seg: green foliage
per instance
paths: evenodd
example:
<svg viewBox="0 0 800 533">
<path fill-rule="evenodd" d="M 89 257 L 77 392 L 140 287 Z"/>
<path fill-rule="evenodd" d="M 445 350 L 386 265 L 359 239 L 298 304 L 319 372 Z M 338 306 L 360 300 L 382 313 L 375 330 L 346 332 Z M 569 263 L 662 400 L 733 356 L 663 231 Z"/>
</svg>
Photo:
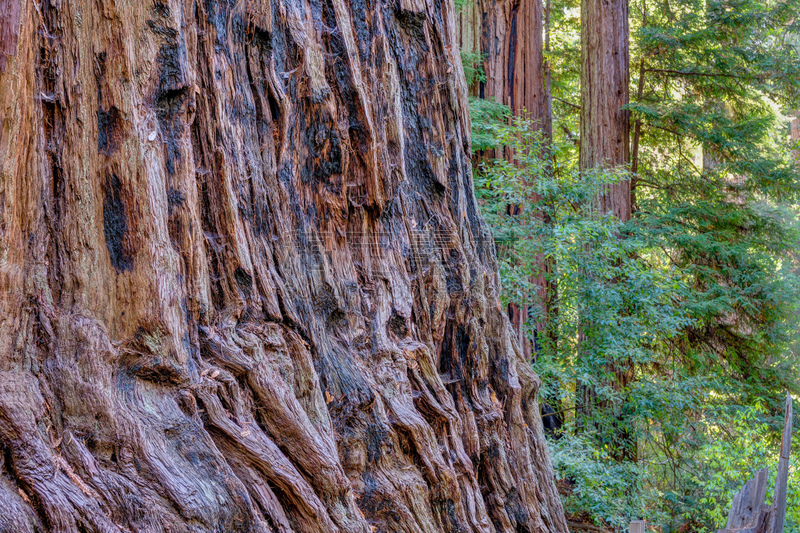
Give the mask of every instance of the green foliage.
<svg viewBox="0 0 800 533">
<path fill-rule="evenodd" d="M 454 5 L 456 12 L 459 12 L 464 10 L 464 8 L 470 4 L 471 0 L 452 0 L 454 1 Z"/>
<path fill-rule="evenodd" d="M 469 102 L 470 112 L 472 127 L 471 132 L 472 148 L 475 152 L 493 149 L 500 146 L 501 141 L 498 137 L 498 130 L 507 121 L 510 114 L 510 110 L 507 106 L 497 102 L 492 99 L 482 99 L 470 97 Z"/>
<path fill-rule="evenodd" d="M 461 59 L 467 85 L 470 86 L 480 83 L 485 83 L 486 79 L 484 67 L 485 55 L 481 52 L 470 52 L 461 50 Z"/>
<path fill-rule="evenodd" d="M 596 446 L 591 440 L 581 436 L 567 435 L 563 438 L 548 443 L 555 470 L 566 486 L 563 502 L 567 514 L 578 517 L 587 517 L 609 525 L 618 530 L 626 528 L 630 522 L 630 517 L 643 516 L 649 503 L 641 497 L 646 494 L 641 488 L 641 481 L 644 471 L 638 464 L 627 462 L 619 463 L 605 450 Z"/>
<path fill-rule="evenodd" d="M 577 173 L 569 145 L 546 145 L 542 134 L 520 117 L 508 123 L 472 120 L 495 140 L 485 144 L 514 156 L 484 165 L 476 175 L 476 194 L 495 237 L 506 303 L 529 304 L 536 289 L 534 281 L 544 276 L 550 288 L 547 309 L 539 309 L 528 324 L 539 348 L 536 369 L 543 380 L 543 400 L 568 415 L 561 440 L 551 442 L 559 476 L 572 482 L 564 504 L 571 513 L 620 529 L 633 518 L 644 517 L 668 530 L 687 524 L 699 531 L 719 527 L 718 510 L 725 508 L 736 489 L 720 480 L 731 478 L 742 461 L 725 466 L 712 459 L 722 453 L 735 457 L 729 450 L 720 453 L 720 432 L 730 432 L 732 441 L 748 437 L 735 415 L 751 405 L 766 405 L 761 398 L 777 399 L 786 386 L 796 391 L 794 363 L 786 354 L 795 322 L 783 320 L 796 305 L 796 276 L 785 267 L 797 240 L 791 215 L 765 202 L 749 204 L 722 198 L 673 203 L 657 213 L 640 212 L 627 224 L 596 210 L 595 199 L 604 186 L 632 176 L 624 170 Z M 596 404 L 590 423 L 580 418 L 578 397 L 585 388 L 595 392 Z M 775 424 L 758 434 L 773 471 L 776 463 Z M 636 378 L 622 391 L 610 386 L 615 373 L 633 367 Z M 627 427 L 631 442 L 619 442 L 620 426 Z M 633 447 L 637 461 L 619 460 Z M 508 205 L 520 206 L 512 215 Z M 544 321 L 546 329 L 535 330 Z"/>
</svg>

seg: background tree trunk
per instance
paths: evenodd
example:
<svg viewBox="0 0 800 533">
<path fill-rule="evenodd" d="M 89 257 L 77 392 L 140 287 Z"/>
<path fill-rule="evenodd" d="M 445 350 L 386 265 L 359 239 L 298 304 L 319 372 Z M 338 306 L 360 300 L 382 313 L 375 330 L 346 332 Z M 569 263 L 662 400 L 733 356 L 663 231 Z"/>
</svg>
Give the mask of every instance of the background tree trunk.
<svg viewBox="0 0 800 533">
<path fill-rule="evenodd" d="M 628 0 L 581 0 L 581 45 L 582 65 L 581 76 L 580 167 L 581 171 L 604 167 L 611 168 L 627 165 L 629 161 L 629 111 L 623 108 L 629 104 L 629 53 Z M 612 213 L 624 222 L 631 218 L 631 200 L 630 181 L 626 180 L 606 187 L 599 199 L 599 208 L 602 213 Z"/>
<path fill-rule="evenodd" d="M 0 531 L 224 531 L 335 532 L 567 531 L 538 417 L 537 378 L 522 358 L 498 299 L 498 279 L 491 237 L 478 212 L 472 189 L 466 100 L 451 2 L 400 0 L 395 3 L 334 0 L 95 2 L 80 0 L 0 0 L 0 386 Z"/>
<path fill-rule="evenodd" d="M 483 56 L 483 67 L 486 80 L 469 88 L 473 96 L 495 100 L 508 106 L 514 116 L 523 116 L 530 120 L 536 128 L 549 133 L 551 126 L 551 116 L 546 88 L 543 55 L 543 11 L 542 0 L 474 0 L 464 5 L 460 14 L 458 31 L 461 49 L 469 53 L 480 52 Z M 529 308 L 512 303 L 508 305 L 508 314 L 527 361 L 531 359 L 535 346 L 524 327 L 529 317 Z M 544 308 L 548 300 L 547 283 L 543 274 L 533 281 L 537 289 L 536 294 L 530 296 L 530 302 Z M 509 205 L 510 214 L 517 214 L 526 206 Z M 546 325 L 542 322 L 536 326 L 537 331 L 543 331 Z M 547 266 L 543 257 L 540 265 L 543 273 Z M 503 157 L 503 152 L 488 157 Z M 505 156 L 509 159 L 513 156 L 506 150 Z M 534 202 L 537 197 L 531 192 Z"/>
<path fill-rule="evenodd" d="M 479 0 L 465 4 L 459 18 L 459 36 L 462 49 L 467 52 L 481 52 L 484 56 L 484 68 L 486 81 L 474 87 L 475 96 L 493 99 L 508 106 L 515 115 L 522 115 L 523 111 L 545 131 L 549 123 L 543 64 L 543 11 L 542 0 Z"/>
<path fill-rule="evenodd" d="M 630 130 L 629 111 L 625 108 L 629 103 L 629 11 L 628 0 L 581 0 L 581 104 L 579 165 L 581 172 L 597 169 L 613 169 L 627 166 L 630 161 Z M 599 215 L 612 214 L 622 222 L 630 221 L 632 208 L 631 185 L 629 179 L 603 186 L 596 203 Z M 596 425 L 600 416 L 595 409 L 609 410 L 612 406 L 598 396 L 596 387 L 577 384 L 576 396 L 581 428 Z M 631 430 L 617 414 L 611 443 L 623 451 L 617 457 L 636 460 L 636 443 Z M 613 376 L 611 386 L 618 391 L 624 391 L 633 380 L 635 368 L 630 360 L 609 362 L 608 370 Z M 581 347 L 587 342 L 581 333 Z"/>
</svg>

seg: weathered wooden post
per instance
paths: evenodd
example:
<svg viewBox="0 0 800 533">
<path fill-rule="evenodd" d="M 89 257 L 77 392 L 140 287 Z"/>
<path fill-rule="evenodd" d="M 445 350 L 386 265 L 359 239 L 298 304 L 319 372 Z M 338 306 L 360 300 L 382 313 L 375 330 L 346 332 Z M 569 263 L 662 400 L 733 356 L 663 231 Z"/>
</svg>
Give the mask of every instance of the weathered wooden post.
<svg viewBox="0 0 800 533">
<path fill-rule="evenodd" d="M 787 393 L 783 436 L 776 479 L 775 491 L 772 505 L 763 504 L 766 494 L 768 475 L 768 468 L 760 469 L 754 478 L 747 482 L 740 492 L 735 495 L 733 500 L 725 529 L 717 531 L 720 533 L 783 533 L 787 503 L 787 486 L 790 450 L 791 446 L 792 412 L 792 397 Z"/>
<path fill-rule="evenodd" d="M 645 533 L 646 529 L 646 521 L 641 520 L 637 520 L 631 522 L 629 529 L 629 533 Z"/>
<path fill-rule="evenodd" d="M 754 478 L 748 481 L 740 491 L 734 496 L 724 532 L 727 533 L 735 531 L 749 531 L 761 533 L 768 533 L 768 529 L 763 529 L 763 525 L 769 522 L 770 507 L 764 504 L 767 488 L 769 473 L 767 467 L 757 471 Z M 763 524 L 759 529 L 759 524 Z"/>
<path fill-rule="evenodd" d="M 774 502 L 775 510 L 775 519 L 773 533 L 783 533 L 787 504 L 787 487 L 792 429 L 792 397 L 787 393 L 786 402 L 784 428 L 776 481 Z"/>
</svg>

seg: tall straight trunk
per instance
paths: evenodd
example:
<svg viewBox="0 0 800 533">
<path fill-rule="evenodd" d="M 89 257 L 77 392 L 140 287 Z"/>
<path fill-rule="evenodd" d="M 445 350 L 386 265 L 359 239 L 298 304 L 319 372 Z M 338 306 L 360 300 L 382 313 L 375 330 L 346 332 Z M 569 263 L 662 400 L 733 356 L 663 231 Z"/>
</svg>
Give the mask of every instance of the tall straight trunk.
<svg viewBox="0 0 800 533">
<path fill-rule="evenodd" d="M 542 0 L 478 0 L 467 5 L 460 16 L 459 35 L 462 49 L 468 52 L 480 52 L 483 56 L 483 66 L 486 80 L 470 88 L 472 94 L 482 98 L 493 99 L 508 106 L 514 116 L 523 116 L 531 121 L 536 128 L 548 133 L 551 127 L 551 116 L 546 88 L 543 55 L 543 9 Z M 530 359 L 534 348 L 533 341 L 524 327 L 529 317 L 529 306 L 510 303 L 508 309 L 509 316 L 526 359 Z M 530 304 L 544 308 L 548 297 L 547 283 L 544 274 L 545 266 L 543 258 L 540 265 L 542 273 L 533 282 L 537 293 L 529 296 Z M 511 205 L 508 214 L 518 214 L 526 206 Z M 490 154 L 489 157 L 506 157 L 510 159 L 513 155 L 506 150 L 505 154 Z M 544 330 L 545 325 L 543 320 L 534 327 L 538 330 Z M 532 195 L 531 201 L 538 200 Z"/>
<path fill-rule="evenodd" d="M 482 0 L 483 12 L 481 38 L 481 49 L 485 56 L 486 81 L 482 90 L 482 97 L 494 99 L 509 106 L 515 116 L 525 115 L 544 131 L 549 129 L 543 63 L 543 13 L 542 0 Z"/>
<path fill-rule="evenodd" d="M 499 283 L 491 238 L 472 193 L 468 115 L 451 2 L 428 0 L 381 2 L 332 0 L 97 2 L 85 0 L 0 0 L 0 469 L 0 530 L 19 532 L 365 532 L 374 531 L 567 532 L 536 404 L 538 381 L 518 349 L 498 299 Z"/>
<path fill-rule="evenodd" d="M 558 284 L 556 278 L 556 269 L 555 258 L 545 258 L 546 288 L 544 306 L 546 318 L 554 324 L 546 324 L 546 329 L 552 351 L 558 351 L 558 334 L 557 325 L 559 312 L 558 307 Z M 548 148 L 552 148 L 553 139 L 552 88 L 552 66 L 548 58 L 544 63 L 546 106 L 546 123 L 545 137 Z M 546 0 L 544 16 L 544 32 L 545 38 L 544 49 L 545 53 L 550 53 L 551 22 L 551 0 Z M 546 155 L 548 159 L 548 168 L 552 176 L 555 167 L 554 152 L 550 151 Z M 545 224 L 553 225 L 551 217 L 546 212 L 543 216 Z"/>
<path fill-rule="evenodd" d="M 549 126 L 549 120 L 543 63 L 543 9 L 542 0 L 477 0 L 467 4 L 458 16 L 458 35 L 461 49 L 466 52 L 483 54 L 483 64 L 486 80 L 470 88 L 476 97 L 493 99 L 508 106 L 515 115 L 521 115 L 523 110 L 545 131 Z"/>
<path fill-rule="evenodd" d="M 597 169 L 613 169 L 627 166 L 630 161 L 629 113 L 625 108 L 629 102 L 629 47 L 628 0 L 581 0 L 581 46 L 582 68 L 581 72 L 580 171 L 585 172 Z M 612 214 L 624 223 L 631 218 L 631 185 L 629 179 L 616 183 L 604 186 L 597 198 L 596 206 L 600 214 Z M 608 410 L 611 406 L 597 397 L 597 391 L 592 387 L 579 385 L 577 393 L 579 415 L 587 425 L 594 424 L 598 417 L 597 409 Z M 634 368 L 631 362 L 618 361 L 610 364 L 607 369 L 613 376 L 611 385 L 618 391 L 624 390 L 634 378 Z M 635 458 L 636 448 L 629 431 L 618 418 L 614 425 L 614 443 L 623 450 L 620 458 Z M 585 348 L 586 339 L 581 340 L 581 349 Z"/>
<path fill-rule="evenodd" d="M 629 51 L 628 0 L 581 0 L 581 52 L 582 62 L 581 79 L 580 170 L 621 167 L 629 164 L 629 112 L 624 108 L 629 102 Z M 624 222 L 630 219 L 631 213 L 630 181 L 623 181 L 604 188 L 598 199 L 598 207 L 602 213 L 612 213 Z"/>
</svg>

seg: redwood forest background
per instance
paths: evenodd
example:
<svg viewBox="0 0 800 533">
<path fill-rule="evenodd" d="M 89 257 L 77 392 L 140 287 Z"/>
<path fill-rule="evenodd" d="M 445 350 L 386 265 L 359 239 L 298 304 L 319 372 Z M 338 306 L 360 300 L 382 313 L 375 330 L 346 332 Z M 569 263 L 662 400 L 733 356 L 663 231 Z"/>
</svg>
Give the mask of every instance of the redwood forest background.
<svg viewBox="0 0 800 533">
<path fill-rule="evenodd" d="M 485 2 L 459 1 L 462 57 L 470 93 L 476 194 L 496 241 L 505 302 L 519 339 L 543 382 L 542 402 L 561 495 L 571 522 L 623 531 L 632 519 L 645 519 L 662 531 L 714 531 L 724 525 L 732 496 L 758 468 L 769 467 L 774 480 L 782 428 L 784 391 L 798 394 L 798 258 L 798 167 L 800 67 L 800 3 L 780 1 L 712 0 Z M 795 465 L 790 482 L 788 532 L 800 529 L 800 488 Z"/>
</svg>

